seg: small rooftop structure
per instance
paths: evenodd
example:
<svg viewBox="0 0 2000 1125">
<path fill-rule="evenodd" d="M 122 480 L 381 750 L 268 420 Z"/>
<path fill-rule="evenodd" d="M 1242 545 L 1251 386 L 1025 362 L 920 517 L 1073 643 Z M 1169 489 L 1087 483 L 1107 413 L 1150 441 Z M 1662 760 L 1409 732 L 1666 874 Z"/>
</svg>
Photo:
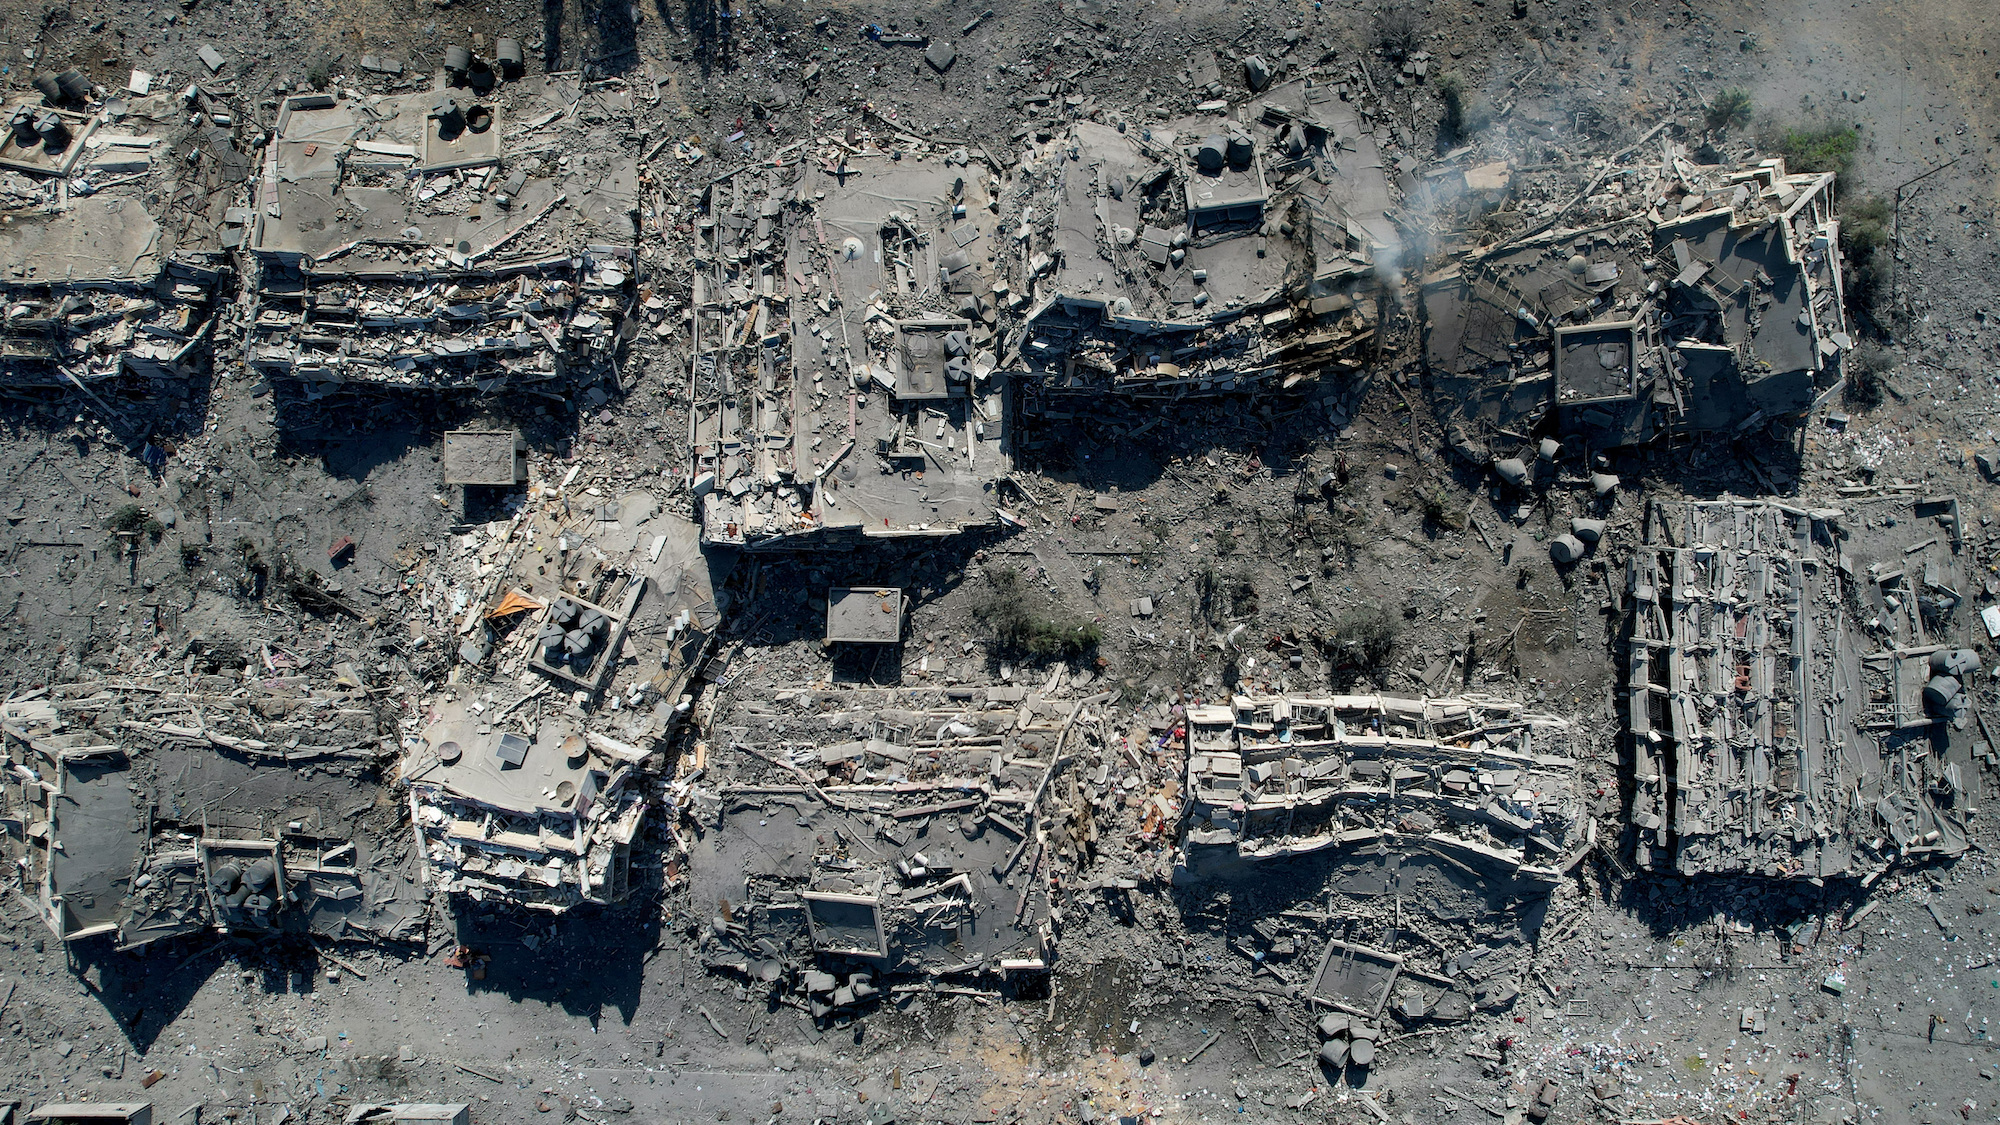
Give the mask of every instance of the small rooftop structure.
<svg viewBox="0 0 2000 1125">
<path fill-rule="evenodd" d="M 514 431 L 482 431 L 460 430 L 445 432 L 443 439 L 443 483 L 447 485 L 510 487 L 527 482 L 526 444 Z"/>
<path fill-rule="evenodd" d="M 835 643 L 892 644 L 900 641 L 903 621 L 904 595 L 900 588 L 834 588 L 828 593 L 827 606 L 826 640 Z"/>
</svg>

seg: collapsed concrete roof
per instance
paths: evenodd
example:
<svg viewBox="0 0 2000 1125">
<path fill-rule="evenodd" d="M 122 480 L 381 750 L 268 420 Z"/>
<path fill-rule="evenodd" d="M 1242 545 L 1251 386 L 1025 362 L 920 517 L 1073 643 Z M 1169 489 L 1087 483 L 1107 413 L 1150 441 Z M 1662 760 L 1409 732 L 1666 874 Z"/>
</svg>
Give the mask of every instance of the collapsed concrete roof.
<svg viewBox="0 0 2000 1125">
<path fill-rule="evenodd" d="M 981 158 L 963 150 L 943 156 L 886 149 L 858 130 L 847 141 L 828 139 L 806 158 L 743 168 L 711 185 L 701 223 L 695 278 L 690 434 L 691 478 L 700 501 L 703 542 L 722 545 L 795 544 L 799 536 L 867 538 L 940 535 L 996 522 L 995 484 L 1010 471 L 1011 388 L 993 373 L 997 186 Z"/>
<path fill-rule="evenodd" d="M 1378 271 L 1397 269 L 1399 238 L 1386 216 L 1388 193 L 1380 157 L 1366 124 L 1335 87 L 1297 82 L 1268 90 L 1255 118 L 1242 106 L 1233 119 L 1198 113 L 1157 129 L 1083 121 L 1027 153 L 1021 177 L 1031 196 L 1016 233 L 1035 298 L 1009 353 L 1037 394 L 1120 392 L 1150 398 L 1293 386 L 1329 369 L 1355 371 L 1374 336 Z M 1017 290 L 1017 306 L 1032 296 Z"/>
<path fill-rule="evenodd" d="M 430 722 L 405 738 L 403 772 L 432 884 L 452 895 L 552 911 L 621 900 L 631 891 L 631 852 L 651 806 L 642 766 L 693 702 L 686 689 L 712 650 L 726 602 L 717 587 L 728 566 L 712 571 L 693 524 L 668 512 L 646 491 L 571 507 L 557 482 L 533 483 L 515 516 L 457 537 L 454 551 L 476 564 L 476 580 L 455 611 L 458 679 L 491 675 L 507 699 L 495 704 L 493 693 L 448 689 L 430 709 Z M 503 718 L 528 700 L 552 690 L 575 701 L 560 720 L 533 724 Z"/>
<path fill-rule="evenodd" d="M 631 307 L 636 271 L 637 162 L 609 145 L 586 143 L 604 129 L 586 126 L 631 113 L 630 96 L 621 91 L 585 90 L 551 77 L 507 84 L 482 97 L 452 88 L 399 95 L 300 94 L 281 103 L 274 140 L 265 150 L 249 247 L 260 266 L 250 360 L 257 371 L 302 382 L 308 398 L 322 397 L 348 384 L 407 390 L 496 390 L 504 386 L 590 381 L 614 363 Z"/>
<path fill-rule="evenodd" d="M 1483 429 L 1525 432 L 1547 419 L 1558 432 L 1588 435 L 1596 445 L 1632 445 L 1668 432 L 1738 434 L 1803 413 L 1840 381 L 1840 358 L 1854 343 L 1845 321 L 1831 174 L 1788 174 L 1781 158 L 1742 165 L 1697 165 L 1684 145 L 1665 139 L 1649 157 L 1602 171 L 1587 193 L 1528 233 L 1470 252 L 1426 279 L 1423 289 L 1425 358 L 1440 403 L 1478 440 Z"/>
<path fill-rule="evenodd" d="M 696 712 L 706 733 L 693 773 L 674 785 L 697 830 L 686 846 L 695 901 L 721 904 L 723 921 L 708 938 L 711 964 L 753 974 L 766 962 L 815 957 L 828 968 L 857 965 L 881 972 L 934 975 L 1043 969 L 1053 955 L 1048 876 L 1059 856 L 1085 847 L 1064 815 L 1038 815 L 1054 774 L 1098 742 L 1084 714 L 1104 697 L 1059 702 L 1004 686 L 917 690 L 796 689 L 767 700 L 711 688 Z"/>
<path fill-rule="evenodd" d="M 177 96 L 150 93 L 150 79 L 128 97 L 94 94 L 48 106 L 22 102 L 0 108 L 7 129 L 0 148 L 0 256 L 7 263 L 0 277 L 0 383 L 18 386 L 71 386 L 121 375 L 180 380 L 202 368 L 212 324 L 211 307 L 242 217 L 229 204 L 252 165 L 235 141 L 234 116 L 195 86 Z"/>
<path fill-rule="evenodd" d="M 1579 790 L 1576 751 L 1567 721 L 1528 713 L 1515 703 L 1483 698 L 1424 700 L 1371 696 L 1236 696 L 1231 703 L 1191 707 L 1186 714 L 1188 826 L 1178 871 L 1194 877 L 1214 867 L 1216 850 L 1233 859 L 1274 860 L 1325 850 L 1390 848 L 1434 852 L 1486 874 L 1553 881 L 1596 842 Z"/>
<path fill-rule="evenodd" d="M 357 805 L 351 777 L 381 756 L 382 724 L 350 666 L 329 685 L 294 676 L 195 676 L 192 691 L 112 680 L 55 686 L 0 705 L 0 737 L 12 779 L 0 793 L 9 851 L 25 878 L 25 892 L 53 933 L 66 942 L 107 933 L 124 949 L 210 928 L 242 933 L 292 932 L 334 939 L 394 940 L 409 937 L 424 915 L 426 893 L 415 890 L 408 835 L 399 815 L 364 797 Z"/>
<path fill-rule="evenodd" d="M 1969 628 L 1958 611 L 1966 596 L 1955 501 L 1904 497 L 1848 497 L 1837 507 L 1798 506 L 1769 500 L 1655 502 L 1647 512 L 1645 541 L 1627 564 L 1632 620 L 1627 717 L 1635 749 L 1635 790 L 1629 819 L 1638 831 L 1637 861 L 1641 868 L 1689 874 L 1743 873 L 1785 878 L 1875 877 L 1896 859 L 1959 854 L 1969 846 L 1959 805 L 1965 786 L 1949 749 L 1969 722 L 1962 681 L 1979 670 L 1959 656 Z"/>
<path fill-rule="evenodd" d="M 404 772 L 411 785 L 412 814 L 434 881 L 449 893 L 480 901 L 492 898 L 531 908 L 558 911 L 586 902 L 607 903 L 622 900 L 631 889 L 631 848 L 649 805 L 635 779 L 636 761 L 645 753 L 568 726 L 546 724 L 530 734 L 493 729 L 461 700 L 444 706 L 405 760 Z"/>
</svg>

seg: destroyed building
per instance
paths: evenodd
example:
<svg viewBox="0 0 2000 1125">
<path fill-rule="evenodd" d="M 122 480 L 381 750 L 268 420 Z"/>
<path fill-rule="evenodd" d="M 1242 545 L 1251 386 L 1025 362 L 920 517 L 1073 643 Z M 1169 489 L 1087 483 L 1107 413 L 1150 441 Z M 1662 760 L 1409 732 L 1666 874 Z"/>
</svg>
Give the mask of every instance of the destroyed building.
<svg viewBox="0 0 2000 1125">
<path fill-rule="evenodd" d="M 633 889 L 632 855 L 654 803 L 650 756 L 692 705 L 691 680 L 711 652 L 724 605 L 692 524 L 662 510 L 651 493 L 633 492 L 612 500 L 567 495 L 558 481 L 533 482 L 514 517 L 455 536 L 440 561 L 469 586 L 440 608 L 459 641 L 456 656 L 462 682 L 430 703 L 422 727 L 405 726 L 401 770 L 429 881 L 450 895 L 553 911 L 625 899 Z M 492 444 L 504 472 L 513 472 L 513 441 Z M 556 714 L 530 703 L 571 701 Z"/>
<path fill-rule="evenodd" d="M 637 291 L 638 165 L 609 142 L 615 125 L 631 119 L 630 95 L 552 76 L 495 84 L 490 80 L 407 94 L 301 93 L 284 98 L 260 170 L 247 248 L 255 259 L 257 307 L 247 351 L 251 369 L 294 384 L 309 401 L 343 389 L 492 392 L 514 387 L 567 403 L 572 389 L 614 374 Z"/>
<path fill-rule="evenodd" d="M 962 149 L 939 155 L 911 137 L 880 138 L 859 129 L 821 142 L 783 163 L 742 166 L 709 186 L 697 230 L 690 400 L 690 480 L 700 504 L 703 543 L 721 545 L 797 544 L 804 535 L 818 540 L 941 535 L 996 522 L 996 485 L 1011 469 L 1012 387 L 998 375 L 995 293 L 1007 292 L 1000 258 L 999 181 L 983 155 Z"/>
<path fill-rule="evenodd" d="M 1060 765 L 1101 740 L 1093 725 L 1104 696 L 1057 702 L 1017 686 L 909 689 L 801 688 L 766 698 L 710 687 L 696 710 L 697 730 L 705 735 L 672 788 L 688 814 L 681 826 L 693 901 L 719 905 L 714 927 L 704 938 L 709 965 L 772 982 L 810 964 L 801 982 L 819 1016 L 867 999 L 865 988 L 885 975 L 994 975 L 1041 970 L 1053 961 L 1056 930 L 1050 916 L 1061 859 L 1087 846 L 1070 814 L 1043 806 Z M 851 988 L 856 973 L 867 977 L 859 994 Z"/>
<path fill-rule="evenodd" d="M 1637 832 L 1636 862 L 1643 869 L 1685 874 L 1752 874 L 1780 878 L 1876 877 L 1894 860 L 1957 855 L 1968 849 L 1965 774 L 1972 769 L 1969 691 L 1979 668 L 1961 606 L 1967 594 L 1956 501 L 1902 496 L 1850 496 L 1827 508 L 1766 500 L 1656 502 L 1647 509 L 1645 539 L 1629 559 L 1626 584 L 1632 612 L 1627 714 L 1636 762 L 1630 821 Z M 1992 746 L 1980 722 L 1977 742 Z"/>
<path fill-rule="evenodd" d="M 39 94 L 0 107 L 6 130 L 0 141 L 0 283 L 0 383 L 15 387 L 71 387 L 126 376 L 157 382 L 142 389 L 186 393 L 181 384 L 208 371 L 214 302 L 229 269 L 226 253 L 239 239 L 243 215 L 229 204 L 252 167 L 238 143 L 234 112 L 196 85 L 175 93 L 155 89 L 151 74 L 135 70 L 121 90 L 105 90 L 72 69 L 36 80 Z"/>
<path fill-rule="evenodd" d="M 1378 323 L 1379 275 L 1396 271 L 1401 239 L 1386 215 L 1388 187 L 1373 135 L 1342 84 L 1297 82 L 1269 88 L 1255 110 L 1223 106 L 1151 126 L 1081 122 L 1032 149 L 1020 175 L 1026 200 L 1011 239 L 1025 264 L 1012 301 L 1025 315 L 1006 352 L 1036 402 L 1109 392 L 1150 399 L 1292 387 L 1330 373 L 1358 371 L 1370 353 Z"/>
<path fill-rule="evenodd" d="M 1743 164 L 1701 164 L 1686 144 L 1666 138 L 1640 147 L 1633 160 L 1599 174 L 1585 191 L 1521 234 L 1464 251 L 1423 283 L 1424 356 L 1439 407 L 1462 432 L 1461 452 L 1478 448 L 1496 432 L 1521 434 L 1537 428 L 1587 437 L 1594 447 L 1636 445 L 1666 434 L 1738 436 L 1774 422 L 1794 422 L 1842 380 L 1841 356 L 1855 345 L 1846 323 L 1832 173 L 1788 174 L 1782 158 Z M 1505 197 L 1504 176 L 1484 167 L 1461 173 L 1474 201 Z"/>
<path fill-rule="evenodd" d="M 1484 874 L 1553 882 L 1594 844 L 1596 827 L 1584 806 L 1577 775 L 1578 748 L 1568 722 L 1489 697 L 1425 700 L 1348 695 L 1321 697 L 1235 696 L 1230 703 L 1190 707 L 1186 714 L 1188 820 L 1178 872 L 1185 876 L 1216 868 L 1219 858 L 1272 861 L 1337 848 L 1366 854 L 1380 848 L 1435 852 Z"/>
<path fill-rule="evenodd" d="M 187 687 L 111 679 L 39 689 L 0 705 L 0 732 L 9 778 L 0 797 L 15 888 L 56 936 L 66 942 L 107 934 L 121 950 L 210 929 L 242 934 L 302 933 L 334 940 L 404 941 L 418 934 L 428 906 L 399 810 L 354 789 L 354 778 L 371 769 L 384 752 L 383 722 L 352 666 L 343 666 L 331 681 L 246 665 L 235 674 L 194 675 Z"/>
</svg>

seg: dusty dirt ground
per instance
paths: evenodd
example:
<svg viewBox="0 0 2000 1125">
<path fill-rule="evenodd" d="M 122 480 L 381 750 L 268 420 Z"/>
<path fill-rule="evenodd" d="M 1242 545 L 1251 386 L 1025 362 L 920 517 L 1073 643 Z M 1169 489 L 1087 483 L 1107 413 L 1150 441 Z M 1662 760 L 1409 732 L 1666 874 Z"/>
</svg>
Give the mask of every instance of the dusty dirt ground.
<svg viewBox="0 0 2000 1125">
<path fill-rule="evenodd" d="M 0 1100 L 152 1100 L 157 1120 L 338 1120 L 355 1101 L 470 1101 L 475 1121 L 1064 1121 L 1149 1116 L 1165 1121 L 1511 1122 L 1542 1077 L 1563 1081 L 1556 1121 L 2000 1121 L 2000 962 L 1989 775 L 1978 779 L 1977 851 L 1954 866 L 1906 872 L 1872 889 L 1881 906 L 1847 930 L 1851 890 L 1632 877 L 1592 862 L 1557 892 L 1523 956 L 1536 984 L 1510 1012 L 1390 1042 L 1362 1089 L 1328 1082 L 1298 1007 L 1261 985 L 1229 943 L 1253 918 L 1303 905 L 1287 880 L 1148 892 L 1130 916 L 1077 899 L 1050 986 L 1002 999 L 910 993 L 859 1023 L 826 1029 L 703 969 L 679 939 L 706 917 L 702 905 L 655 900 L 558 919 L 476 911 L 420 947 L 340 954 L 208 938 L 139 956 L 59 946 L 18 901 L 0 908 Z M 1228 613 L 1272 634 L 1333 631 L 1356 606 L 1382 606 L 1401 624 L 1381 688 L 1414 693 L 1458 672 L 1614 729 L 1614 637 L 1601 570 L 1553 575 L 1538 532 L 1570 514 L 1559 507 L 1517 523 L 1454 474 L 1413 360 L 1289 401 L 1167 408 L 1145 433 L 1123 412 L 1035 424 L 1022 468 L 1038 499 L 1032 528 L 903 553 L 779 562 L 824 583 L 892 581 L 919 590 L 904 669 L 866 672 L 891 682 L 928 654 L 959 661 L 984 566 L 1014 566 L 1106 625 L 1101 675 L 1142 699 L 1266 674 L 1216 660 L 1195 589 L 1205 571 L 1254 591 Z M 1863 139 L 1846 192 L 1898 195 L 1891 396 L 1838 429 L 1816 414 L 1789 448 L 1678 447 L 1620 457 L 1622 536 L 1649 495 L 1759 494 L 1753 459 L 1786 495 L 1818 495 L 1868 476 L 1956 495 L 1984 529 L 1999 509 L 1971 456 L 2000 442 L 1995 208 L 2000 202 L 2000 9 L 1985 3 L 1529 3 L 1519 19 L 1502 0 L 1450 0 L 1419 8 L 1423 46 L 1500 102 L 1532 95 L 1550 140 L 1571 155 L 1613 148 L 1726 86 L 1749 90 L 1760 124 L 1849 123 Z M 0 57 L 10 91 L 38 69 L 198 71 L 194 50 L 212 42 L 251 101 L 372 52 L 407 60 L 413 82 L 470 34 L 520 36 L 542 70 L 588 69 L 659 83 L 658 128 L 716 140 L 742 127 L 767 148 L 801 135 L 806 114 L 862 100 L 910 128 L 1008 149 L 1023 101 L 1054 84 L 1098 105 L 1135 106 L 1173 90 L 1189 44 L 1212 46 L 1290 56 L 1373 60 L 1374 7 L 1345 3 L 1004 4 L 966 35 L 979 4 L 864 6 L 252 0 L 0 3 Z M 130 406 L 173 455 L 151 472 L 82 400 L 7 403 L 0 417 L 0 503 L 11 529 L 0 559 L 0 683 L 26 690 L 201 635 L 344 647 L 422 677 L 431 658 L 393 627 L 341 631 L 242 596 L 225 563 L 248 536 L 365 592 L 462 519 L 437 487 L 436 435 L 506 408 L 382 406 L 338 414 L 282 402 L 219 359 L 214 379 L 184 400 Z M 613 450 L 651 477 L 680 457 L 685 360 L 669 344 L 641 356 L 611 413 L 519 411 L 542 453 Z M 805 604 L 776 600 L 742 616 L 770 673 L 817 668 L 816 622 Z M 108 512 L 132 501 L 169 516 L 163 546 L 126 560 L 105 543 Z M 960 61 L 941 79 L 913 52 L 858 37 L 869 24 L 954 35 Z M 1390 95 L 1407 154 L 1432 157 L 1437 98 L 1419 86 Z M 1416 492 L 1439 483 L 1470 520 L 1460 529 L 1426 526 Z M 461 936 L 494 956 L 482 981 L 442 964 L 442 951 Z M 1300 484 L 1343 458 L 1353 483 L 1337 497 L 1299 501 Z M 334 573 L 315 546 L 345 533 L 359 542 L 353 567 Z M 1141 622 L 1126 607 L 1144 594 L 1162 608 Z M 1611 740 L 1594 778 L 1615 785 Z M 1768 1013 L 1764 1032 L 1742 1030 L 1748 1008 Z"/>
</svg>

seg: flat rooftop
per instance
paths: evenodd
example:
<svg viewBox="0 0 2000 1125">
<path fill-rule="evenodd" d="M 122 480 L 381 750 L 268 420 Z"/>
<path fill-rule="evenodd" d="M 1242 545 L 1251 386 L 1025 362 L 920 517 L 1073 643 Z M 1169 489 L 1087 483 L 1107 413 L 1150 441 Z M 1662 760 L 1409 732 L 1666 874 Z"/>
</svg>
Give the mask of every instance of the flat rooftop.
<svg viewBox="0 0 2000 1125">
<path fill-rule="evenodd" d="M 895 643 L 901 639 L 904 598 L 900 588 L 834 588 L 829 592 L 827 602 L 826 641 L 838 643 Z"/>
</svg>

